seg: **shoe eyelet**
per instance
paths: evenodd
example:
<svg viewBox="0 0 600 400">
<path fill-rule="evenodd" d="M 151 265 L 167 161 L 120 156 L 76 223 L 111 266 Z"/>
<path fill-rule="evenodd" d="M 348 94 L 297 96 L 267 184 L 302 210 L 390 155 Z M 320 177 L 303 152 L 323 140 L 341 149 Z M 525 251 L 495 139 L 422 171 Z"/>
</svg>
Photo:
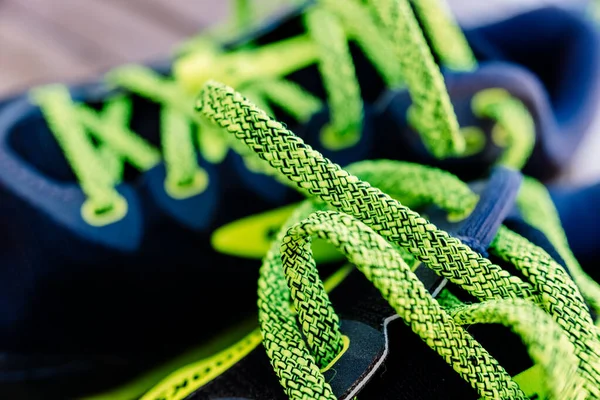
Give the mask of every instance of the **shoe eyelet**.
<svg viewBox="0 0 600 400">
<path fill-rule="evenodd" d="M 103 227 L 118 222 L 126 216 L 128 211 L 128 204 L 124 197 L 119 195 L 115 199 L 111 207 L 105 210 L 98 210 L 94 204 L 89 199 L 84 202 L 81 208 L 81 215 L 84 221 L 90 225 L 96 227 Z"/>
<path fill-rule="evenodd" d="M 164 180 L 164 188 L 166 193 L 171 197 L 178 200 L 181 200 L 189 198 L 201 193 L 208 187 L 209 181 L 209 177 L 207 173 L 204 169 L 198 169 L 194 174 L 193 179 L 189 183 L 181 184 L 172 182 L 168 180 Z"/>
</svg>

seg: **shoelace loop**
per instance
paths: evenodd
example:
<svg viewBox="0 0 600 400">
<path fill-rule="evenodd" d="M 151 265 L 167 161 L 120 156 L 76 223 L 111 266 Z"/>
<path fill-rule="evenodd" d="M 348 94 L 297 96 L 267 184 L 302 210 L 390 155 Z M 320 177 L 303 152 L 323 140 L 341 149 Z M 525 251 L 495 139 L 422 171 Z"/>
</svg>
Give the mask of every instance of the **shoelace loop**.
<svg viewBox="0 0 600 400">
<path fill-rule="evenodd" d="M 249 146 L 263 158 L 303 189 L 335 208 L 363 221 L 390 242 L 403 247 L 439 274 L 449 279 L 483 302 L 494 300 L 522 298 L 534 301 L 553 317 L 556 325 L 562 327 L 573 345 L 579 361 L 577 373 L 586 385 L 576 385 L 577 397 L 583 389 L 584 394 L 595 396 L 598 389 L 598 349 L 597 332 L 576 287 L 569 281 L 564 272 L 545 252 L 505 228 L 500 230 L 492 248 L 499 255 L 514 264 L 530 282 L 526 282 L 493 264 L 382 192 L 348 173 L 324 158 L 281 125 L 256 108 L 238 93 L 219 84 L 209 83 L 202 93 L 198 106 L 204 114 Z M 266 330 L 271 328 L 265 318 L 261 318 Z M 504 390 L 511 390 L 511 384 L 503 385 Z M 494 376 L 501 377 L 502 371 L 495 371 Z M 496 397 L 498 393 L 486 393 L 487 396 Z M 265 263 L 274 263 L 272 255 Z M 531 258 L 523 258 L 523 254 L 532 254 Z M 513 393 L 506 398 L 516 398 Z M 269 268 L 270 274 L 278 274 Z"/>
</svg>

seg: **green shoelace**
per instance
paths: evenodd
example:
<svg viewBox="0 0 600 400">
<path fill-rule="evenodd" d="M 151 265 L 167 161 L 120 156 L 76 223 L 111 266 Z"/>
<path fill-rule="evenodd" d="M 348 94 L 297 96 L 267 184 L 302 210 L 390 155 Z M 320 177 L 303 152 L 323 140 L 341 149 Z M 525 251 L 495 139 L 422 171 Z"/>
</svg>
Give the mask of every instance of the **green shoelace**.
<svg viewBox="0 0 600 400">
<path fill-rule="evenodd" d="M 572 399 L 597 398 L 600 394 L 600 346 L 598 334 L 579 289 L 562 267 L 543 250 L 504 226 L 500 228 L 489 251 L 516 268 L 522 277 L 511 274 L 436 227 L 393 197 L 405 199 L 413 206 L 435 202 L 456 217 L 469 214 L 478 197 L 450 174 L 393 161 L 366 162 L 354 167 L 353 171 L 371 184 L 332 163 L 238 93 L 221 84 L 209 83 L 202 92 L 198 105 L 203 114 L 245 144 L 317 202 L 307 203 L 296 212 L 263 262 L 259 284 L 259 317 L 265 347 L 286 394 L 292 399 L 335 398 L 321 371 L 338 355 L 343 346 L 338 318 L 320 281 L 310 249 L 310 237 L 319 237 L 335 245 L 378 289 L 402 318 L 423 341 L 441 356 L 484 398 L 526 399 L 526 395 L 498 363 L 462 326 L 477 323 L 500 323 L 521 336 L 533 361 L 542 366 L 546 376 L 545 383 L 551 398 Z M 407 265 L 415 258 L 479 300 L 476 304 L 463 304 L 446 292 L 438 301 L 432 298 Z M 523 209 L 532 196 L 540 198 L 540 187 L 528 180 L 518 201 Z M 556 218 L 546 218 L 543 223 L 551 241 L 564 242 Z M 531 212 L 528 219 L 535 221 L 539 218 Z"/>
<path fill-rule="evenodd" d="M 535 144 L 535 128 L 533 120 L 525 105 L 502 89 L 483 89 L 472 98 L 472 108 L 475 115 L 495 121 L 491 139 L 505 150 L 497 163 L 511 168 L 522 169 L 532 152 Z M 427 96 L 435 96 L 438 91 L 427 91 L 427 85 L 419 85 L 419 76 L 426 76 L 412 65 L 407 65 L 399 71 L 386 73 L 387 48 L 369 24 L 360 25 L 358 16 L 369 11 L 365 9 L 354 8 L 354 2 L 343 3 L 333 1 L 326 3 L 347 19 L 349 27 L 355 27 L 354 37 L 356 41 L 372 39 L 361 44 L 366 54 L 371 54 L 371 60 L 377 65 L 381 65 L 380 72 L 390 87 L 402 85 L 403 79 L 413 82 L 413 89 L 410 93 L 415 104 L 408 113 L 413 126 L 422 134 L 425 143 L 432 143 L 427 148 L 446 142 L 435 137 L 436 127 L 421 126 L 432 120 L 427 112 L 414 110 L 444 109 L 446 102 L 444 96 L 437 108 L 434 100 L 429 100 Z M 446 68 L 458 71 L 473 71 L 477 66 L 477 62 L 461 30 L 442 0 L 410 0 L 416 12 L 435 53 Z M 394 0 L 372 2 L 375 14 L 389 31 L 397 50 L 399 60 L 409 60 L 413 57 L 422 57 L 424 69 L 437 69 L 430 62 L 430 53 L 420 34 L 407 2 Z M 570 252 L 565 239 L 553 234 L 553 245 L 561 249 L 561 256 L 568 261 L 574 280 L 581 289 L 585 299 L 600 313 L 600 287 L 581 268 Z M 306 99 L 299 91 L 296 95 L 277 95 L 286 91 L 283 87 L 272 90 L 269 83 L 261 82 L 263 93 L 279 100 L 278 104 L 288 110 L 306 110 L 305 117 L 310 115 L 320 107 Z M 476 128 L 464 127 L 461 132 L 466 144 L 463 155 L 474 154 L 483 147 L 484 135 Z M 550 199 L 538 191 L 531 195 L 537 200 L 530 203 L 543 202 L 545 210 L 554 209 Z M 526 215 L 527 222 L 538 228 L 545 218 L 528 218 L 533 211 L 529 206 Z M 417 43 L 409 53 L 400 43 Z M 398 15 L 406 15 L 407 27 L 398 22 Z M 272 115 L 269 109 L 265 107 L 265 101 L 261 99 L 255 103 Z M 236 150 L 248 157 L 246 148 L 235 145 Z M 242 90 L 252 100 L 260 98 Z M 264 171 L 264 163 L 252 169 Z M 438 90 L 444 92 L 443 81 Z M 339 108 L 344 109 L 346 104 L 342 101 Z M 414 33 L 415 39 L 406 38 Z M 302 115 L 297 115 L 298 120 L 302 121 Z M 423 132 L 434 132 L 427 136 Z M 285 85 L 282 81 L 275 85 Z M 434 155 L 444 157 L 434 151 Z M 434 79 L 434 85 L 440 82 Z"/>
<path fill-rule="evenodd" d="M 505 149 L 497 163 L 519 170 L 523 168 L 533 151 L 535 143 L 535 128 L 533 120 L 526 107 L 519 100 L 512 97 L 505 90 L 491 88 L 479 92 L 472 98 L 472 109 L 476 116 L 496 121 L 492 133 L 492 141 Z M 526 176 L 518 203 L 519 208 L 526 222 L 546 233 L 552 244 L 566 263 L 576 283 L 586 300 L 598 314 L 600 311 L 600 286 L 584 272 L 570 250 L 566 237 L 561 227 L 557 212 L 545 186 Z M 412 2 L 424 26 L 432 47 L 443 65 L 457 71 L 472 71 L 477 68 L 477 63 L 462 32 L 439 0 L 413 0 Z"/>
<path fill-rule="evenodd" d="M 164 190 L 174 198 L 186 198 L 202 192 L 209 185 L 207 173 L 198 165 L 195 153 L 197 140 L 202 156 L 209 162 L 217 163 L 223 160 L 231 145 L 241 152 L 252 171 L 272 171 L 252 153 L 236 143 L 230 143 L 218 130 L 203 121 L 192 109 L 193 95 L 208 78 L 216 78 L 236 86 L 267 111 L 270 103 L 276 105 L 303 123 L 324 106 L 322 100 L 285 78 L 289 73 L 312 64 L 317 64 L 326 90 L 331 122 L 323 129 L 321 140 L 326 147 L 340 149 L 354 144 L 360 137 L 363 115 L 363 103 L 349 47 L 349 41 L 356 42 L 380 73 L 389 88 L 407 87 L 413 100 L 409 117 L 434 155 L 444 157 L 460 154 L 464 149 L 464 138 L 460 133 L 440 71 L 435 64 L 408 0 L 389 0 L 366 4 L 358 0 L 349 0 L 343 4 L 333 0 L 320 0 L 305 9 L 303 17 L 307 33 L 259 47 L 244 46 L 239 50 L 223 54 L 212 40 L 195 39 L 175 63 L 173 77 L 165 77 L 147 67 L 132 65 L 117 68 L 107 75 L 107 83 L 125 90 L 125 94 L 110 97 L 99 111 L 83 104 L 74 103 L 65 87 L 55 85 L 32 90 L 31 97 L 40 107 L 50 129 L 55 136 L 87 198 L 81 214 L 89 224 L 100 226 L 119 221 L 127 212 L 127 204 L 115 187 L 122 180 L 123 162 L 127 162 L 140 171 L 146 171 L 164 159 L 167 173 Z M 133 101 L 128 92 L 148 99 L 161 105 L 160 115 L 161 151 L 129 129 Z M 240 15 L 248 8 L 248 1 L 237 2 Z M 441 30 L 434 30 L 431 35 L 438 35 Z"/>
<path fill-rule="evenodd" d="M 279 236 L 291 258 L 281 262 L 279 244 L 270 252 L 261 274 L 261 288 L 275 287 L 270 298 L 261 290 L 261 321 L 266 346 L 274 365 L 290 397 L 332 396 L 319 370 L 337 355 L 341 346 L 334 313 L 312 265 L 302 265 L 296 254 L 309 255 L 309 236 L 319 236 L 335 244 L 371 279 L 394 308 L 428 344 L 438 338 L 443 345 L 433 348 L 485 397 L 523 398 L 523 393 L 500 366 L 461 326 L 477 323 L 503 323 L 522 336 L 534 361 L 544 366 L 549 389 L 555 398 L 597 397 L 597 335 L 577 288 L 548 255 L 504 227 L 491 247 L 495 254 L 516 266 L 527 280 L 509 275 L 400 204 L 316 156 L 297 159 L 282 157 L 280 153 L 300 150 L 284 147 L 259 154 L 262 159 L 277 166 L 280 173 L 347 215 L 318 211 L 323 205 L 309 207 L 289 222 L 296 224 L 292 230 Z M 362 122 L 362 101 L 347 41 L 355 41 L 374 64 L 389 88 L 407 87 L 414 102 L 408 118 L 434 156 L 443 157 L 460 155 L 465 147 L 442 80 L 408 2 L 396 0 L 380 1 L 368 6 L 359 1 L 338 2 L 322 0 L 305 14 L 307 34 L 258 48 L 222 54 L 215 45 L 204 40 L 195 40 L 194 51 L 181 57 L 172 77 L 164 77 L 143 66 L 125 66 L 108 75 L 110 83 L 161 104 L 161 152 L 128 128 L 132 104 L 127 96 L 112 97 L 100 111 L 73 102 L 65 88 L 56 86 L 35 90 L 34 95 L 88 199 L 81 212 L 92 225 L 107 225 L 125 216 L 128 206 L 114 187 L 122 180 L 123 160 L 144 172 L 164 159 L 168 171 L 164 189 L 175 198 L 185 198 L 202 192 L 209 183 L 207 173 L 196 163 L 195 140 L 199 142 L 201 154 L 210 162 L 221 162 L 231 145 L 245 157 L 249 169 L 266 172 L 265 163 L 237 141 L 231 141 L 192 111 L 192 93 L 211 77 L 233 84 L 270 114 L 269 102 L 282 108 L 299 121 L 305 121 L 323 105 L 321 100 L 282 76 L 316 62 L 323 78 L 332 121 L 322 134 L 323 144 L 330 148 L 343 148 L 357 142 Z M 524 105 L 504 92 L 492 89 L 481 93 L 472 101 L 476 114 L 497 120 L 493 139 L 507 147 L 500 163 L 520 169 L 534 146 L 534 125 Z M 598 286 L 583 273 L 569 250 L 557 219 L 547 220 L 553 207 L 545 189 L 533 180 L 527 180 L 518 202 L 527 221 L 546 233 L 569 267 L 585 298 L 597 308 L 600 298 Z M 456 70 L 471 70 L 477 66 L 460 30 L 434 0 L 416 0 L 412 3 L 442 64 Z M 446 292 L 439 302 L 431 298 L 405 265 L 417 258 L 482 301 L 474 305 L 459 304 Z M 326 332 L 304 332 L 310 343 L 306 345 L 289 307 L 293 302 L 300 309 L 299 292 L 290 294 L 285 281 L 309 276 L 313 284 L 303 288 L 316 296 L 310 307 L 322 310 L 328 323 Z M 414 189 L 399 184 L 422 182 L 423 173 L 406 181 L 394 179 L 396 187 L 386 187 L 382 173 L 374 171 L 367 180 L 381 179 L 378 185 L 389 193 L 403 192 L 405 201 L 427 201 L 452 204 L 452 193 L 428 197 L 430 188 Z M 281 126 L 254 108 L 247 122 L 253 128 L 281 130 Z M 458 190 L 460 202 L 447 209 L 459 216 L 467 214 L 477 200 L 465 190 Z M 314 377 L 314 383 L 300 392 L 296 381 L 300 375 Z M 400 178 L 408 166 L 379 164 L 376 170 L 388 168 Z M 459 356 L 450 356 L 447 348 L 464 348 Z M 370 215 L 364 207 L 372 202 L 378 213 Z M 414 320 L 419 312 L 428 317 L 426 324 Z M 285 332 L 285 346 L 272 334 Z M 485 362 L 471 365 L 472 355 Z M 313 317 L 312 313 L 299 316 L 304 322 Z M 433 338 L 427 336 L 433 330 L 443 336 Z M 346 198 L 339 190 L 353 189 Z M 394 226 L 391 217 L 407 226 Z M 93 146 L 90 134 L 102 144 Z M 295 349 L 292 356 L 281 349 Z M 538 209 L 532 199 L 544 205 Z M 323 170 L 309 168 L 313 163 Z"/>
<path fill-rule="evenodd" d="M 553 360 L 572 360 L 571 345 L 564 342 L 564 333 L 557 333 L 552 323 L 546 324 L 540 316 L 544 329 L 537 331 L 539 309 L 530 310 L 530 305 L 490 304 L 474 307 L 462 305 L 446 291 L 440 297 L 440 303 L 446 307 L 452 317 L 461 320 L 461 324 L 484 323 L 503 323 L 521 335 L 528 346 L 533 360 L 544 366 L 549 382 L 555 382 L 549 390 L 558 398 L 573 398 L 586 397 L 586 390 L 578 390 L 581 380 L 575 379 L 569 388 L 568 377 L 572 368 L 568 366 L 556 366 Z M 532 120 L 525 106 L 502 90 L 492 89 L 483 91 L 473 98 L 473 111 L 480 116 L 497 120 L 493 133 L 493 141 L 507 148 L 499 163 L 516 168 L 522 168 L 533 148 L 535 134 Z M 413 176 L 398 173 L 396 165 L 379 163 L 377 172 L 364 177 L 375 186 L 392 188 L 386 190 L 397 198 L 400 194 L 404 205 L 415 207 L 427 201 L 440 205 L 445 205 L 449 218 L 459 218 L 465 216 L 477 200 L 465 185 L 452 185 L 453 190 L 436 193 L 435 188 L 439 188 L 440 177 L 435 174 L 419 173 Z M 584 274 L 569 250 L 554 207 L 544 186 L 527 178 L 518 201 L 527 222 L 544 232 L 564 259 L 581 287 L 587 300 L 597 306 L 598 285 Z M 471 70 L 476 66 L 468 46 L 450 46 L 454 43 L 466 43 L 462 34 L 451 21 L 445 17 L 440 8 L 423 8 L 429 1 L 418 2 L 413 4 L 424 25 L 428 25 L 429 39 L 443 64 L 447 67 L 457 70 Z M 416 256 L 396 246 L 396 250 L 407 264 L 413 265 Z M 400 182 L 411 182 L 411 190 L 401 190 Z M 513 393 L 508 390 L 507 397 L 514 398 Z M 444 179 L 445 187 L 453 180 Z M 254 99 L 265 105 L 255 94 Z M 263 82 L 263 87 L 269 87 L 269 82 Z M 299 221 L 303 218 L 295 217 L 291 221 Z M 432 29 L 436 29 L 438 34 L 431 34 Z M 267 88 L 262 91 L 276 93 Z M 294 96 L 281 96 L 289 100 Z M 404 171 L 409 166 L 403 164 Z M 423 10 L 429 10 L 426 16 Z M 308 210 L 303 215 L 308 216 Z"/>
</svg>

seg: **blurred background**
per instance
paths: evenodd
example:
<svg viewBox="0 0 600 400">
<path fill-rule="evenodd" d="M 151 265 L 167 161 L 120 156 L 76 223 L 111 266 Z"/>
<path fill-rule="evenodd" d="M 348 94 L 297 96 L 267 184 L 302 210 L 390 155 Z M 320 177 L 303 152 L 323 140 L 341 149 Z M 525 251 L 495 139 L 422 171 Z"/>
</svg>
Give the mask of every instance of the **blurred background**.
<svg viewBox="0 0 600 400">
<path fill-rule="evenodd" d="M 229 1 L 219 0 L 0 0 L 0 96 L 21 90 L 30 85 L 50 81 L 77 81 L 122 63 L 167 57 L 175 45 L 216 21 L 229 16 Z"/>
<path fill-rule="evenodd" d="M 224 0 L 0 0 L 0 98 L 23 90 L 32 85 L 56 81 L 76 82 L 96 75 L 116 65 L 128 62 L 140 62 L 161 59 L 169 56 L 178 44 L 202 30 L 231 19 L 230 9 L 232 1 Z M 550 4 L 566 7 L 580 7 L 582 2 L 578 0 L 447 0 L 463 26 L 472 26 L 489 22 L 529 9 Z M 600 151 L 600 116 L 594 128 L 599 134 L 590 135 L 564 179 L 576 183 L 587 183 L 600 179 L 600 161 L 597 156 Z M 273 9 L 273 3 L 287 3 L 285 0 L 254 0 L 254 4 L 260 9 Z M 299 0 L 286 0 L 289 5 Z"/>
</svg>

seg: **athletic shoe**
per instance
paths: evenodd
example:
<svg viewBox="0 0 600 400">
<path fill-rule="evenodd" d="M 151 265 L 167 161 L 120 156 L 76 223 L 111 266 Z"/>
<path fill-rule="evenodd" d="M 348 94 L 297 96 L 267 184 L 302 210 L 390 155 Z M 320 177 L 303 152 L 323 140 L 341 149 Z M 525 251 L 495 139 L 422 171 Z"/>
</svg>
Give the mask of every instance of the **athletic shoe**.
<svg viewBox="0 0 600 400">
<path fill-rule="evenodd" d="M 513 211 L 521 176 L 514 170 L 499 168 L 477 192 L 448 173 L 418 165 L 388 160 L 363 161 L 350 167 L 354 175 L 330 161 L 238 93 L 222 85 L 209 83 L 197 104 L 204 114 L 245 144 L 303 192 L 319 201 L 306 201 L 285 224 L 262 264 L 259 282 L 259 317 L 264 345 L 243 356 L 261 337 L 250 336 L 215 372 L 205 364 L 192 365 L 174 374 L 142 399 L 212 399 L 225 398 L 252 399 L 381 399 L 494 398 L 517 399 L 540 398 L 585 399 L 600 396 L 600 349 L 597 332 L 581 294 L 545 234 L 529 226 Z M 364 274 L 352 273 L 329 296 L 319 276 L 311 249 L 313 237 L 330 243 Z M 448 233 L 396 200 L 422 209 L 449 227 Z"/>
<path fill-rule="evenodd" d="M 236 326 L 255 315 L 254 299 L 259 260 L 267 252 L 272 236 L 291 212 L 289 205 L 302 197 L 264 173 L 267 165 L 250 152 L 232 153 L 229 139 L 193 112 L 193 87 L 213 75 L 234 83 L 248 95 L 267 104 L 290 125 L 297 126 L 305 138 L 342 164 L 370 157 L 374 144 L 372 104 L 384 88 L 403 84 L 404 70 L 415 68 L 422 72 L 419 79 L 406 79 L 409 91 L 415 94 L 414 114 L 435 122 L 421 127 L 425 140 L 440 154 L 457 150 L 462 142 L 441 77 L 430 54 L 424 51 L 425 41 L 406 2 L 398 22 L 411 33 L 399 46 L 360 1 L 351 1 L 341 8 L 336 0 L 307 7 L 264 29 L 251 41 L 240 41 L 225 50 L 201 40 L 188 47 L 173 67 L 173 76 L 163 69 L 129 65 L 108 73 L 109 86 L 97 81 L 68 89 L 62 86 L 41 87 L 0 109 L 0 216 L 5 228 L 0 230 L 0 253 L 7 268 L 2 270 L 0 336 L 3 345 L 0 384 L 2 395 L 9 398 L 73 398 L 107 389 L 128 381 L 201 344 L 200 353 L 209 351 L 210 339 L 230 333 L 234 338 L 240 334 Z M 436 85 L 425 89 L 421 78 Z M 356 48 L 348 46 L 349 38 L 359 43 Z"/>
<path fill-rule="evenodd" d="M 5 314 L 0 331 L 5 347 L 3 387 L 12 397 L 73 397 L 119 384 L 223 332 L 253 314 L 252 297 L 258 259 L 267 252 L 270 240 L 292 209 L 283 208 L 301 197 L 269 176 L 264 162 L 240 148 L 241 155 L 228 151 L 233 144 L 191 111 L 191 94 L 211 75 L 236 85 L 256 101 L 273 105 L 272 112 L 297 129 L 310 144 L 343 165 L 360 159 L 377 158 L 390 149 L 385 139 L 374 141 L 375 102 L 383 90 L 405 85 L 414 98 L 411 120 L 428 150 L 440 157 L 459 154 L 465 146 L 443 84 L 407 2 L 393 3 L 389 14 L 382 7 L 371 14 L 361 2 L 324 1 L 262 30 L 252 42 L 240 41 L 224 51 L 201 40 L 173 66 L 174 80 L 148 68 L 130 65 L 112 72 L 108 80 L 121 89 L 116 91 L 96 83 L 75 88 L 49 87 L 33 91 L 33 103 L 24 98 L 11 102 L 0 113 L 1 214 L 10 229 L 2 231 L 1 255 L 12 268 L 3 272 Z M 220 300 L 224 293 L 235 293 L 241 300 L 233 307 Z M 173 324 L 149 322 L 167 314 Z M 336 260 L 326 249 L 319 260 Z M 197 135 L 200 147 L 198 158 L 193 148 Z M 204 256 L 201 267 L 194 261 L 199 253 Z M 357 47 L 347 47 L 348 37 L 356 41 Z M 184 333 L 171 325 L 185 323 Z M 202 318 L 190 318 L 201 308 Z"/>
</svg>

